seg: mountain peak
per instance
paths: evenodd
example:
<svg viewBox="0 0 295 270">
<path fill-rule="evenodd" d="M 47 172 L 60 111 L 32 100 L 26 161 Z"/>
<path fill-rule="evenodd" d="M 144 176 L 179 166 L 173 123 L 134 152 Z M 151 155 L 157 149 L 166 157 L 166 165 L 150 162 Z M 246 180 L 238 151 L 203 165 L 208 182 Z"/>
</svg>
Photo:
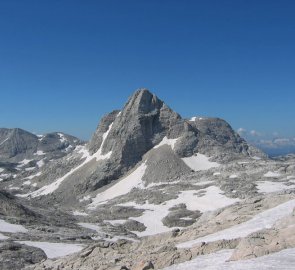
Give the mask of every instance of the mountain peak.
<svg viewBox="0 0 295 270">
<path fill-rule="evenodd" d="M 146 114 L 151 112 L 155 110 L 156 109 L 160 109 L 163 105 L 163 101 L 160 100 L 156 95 L 152 94 L 149 90 L 145 88 L 141 88 L 141 89 L 136 90 L 132 96 L 129 99 L 124 108 L 125 111 L 132 111 L 135 113 L 139 113 Z"/>
</svg>

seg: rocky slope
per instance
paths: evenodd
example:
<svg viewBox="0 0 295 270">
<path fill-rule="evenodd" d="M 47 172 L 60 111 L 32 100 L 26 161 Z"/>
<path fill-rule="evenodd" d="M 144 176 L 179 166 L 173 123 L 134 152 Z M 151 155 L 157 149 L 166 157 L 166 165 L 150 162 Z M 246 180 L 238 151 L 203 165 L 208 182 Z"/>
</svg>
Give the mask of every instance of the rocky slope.
<svg viewBox="0 0 295 270">
<path fill-rule="evenodd" d="M 295 157 L 289 156 L 274 160 L 269 159 L 260 151 L 252 147 L 242 138 L 223 119 L 199 117 L 184 119 L 146 89 L 140 89 L 133 94 L 122 109 L 114 111 L 102 118 L 93 136 L 87 145 L 75 144 L 68 153 L 61 150 L 64 154 L 31 171 L 26 171 L 7 181 L 0 182 L 1 188 L 7 190 L 0 193 L 0 230 L 4 254 L 10 253 L 9 258 L 22 257 L 21 265 L 37 269 L 158 269 L 167 267 L 177 268 L 180 263 L 195 262 L 210 254 L 222 259 L 215 269 L 221 269 L 227 265 L 225 261 L 231 259 L 231 265 L 238 261 L 288 249 L 295 247 L 291 236 L 294 231 L 293 221 L 295 202 Z M 32 156 L 39 151 L 47 152 L 38 143 L 36 148 L 27 147 L 27 154 Z M 7 158 L 3 162 L 20 164 L 23 155 Z M 2 263 L 0 254 L 0 266 L 16 269 L 13 263 L 9 264 L 9 259 Z M 44 258 L 40 249 L 44 251 L 48 260 L 35 264 Z M 75 252 L 79 254 L 62 257 Z"/>
</svg>

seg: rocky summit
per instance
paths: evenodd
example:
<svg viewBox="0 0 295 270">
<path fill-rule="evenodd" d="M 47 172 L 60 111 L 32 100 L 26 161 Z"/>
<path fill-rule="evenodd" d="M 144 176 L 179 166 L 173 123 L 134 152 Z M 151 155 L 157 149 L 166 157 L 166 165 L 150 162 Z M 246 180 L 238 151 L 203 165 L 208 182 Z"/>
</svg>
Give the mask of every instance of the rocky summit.
<svg viewBox="0 0 295 270">
<path fill-rule="evenodd" d="M 264 153 L 248 143 L 234 131 L 228 123 L 222 119 L 197 116 L 187 119 L 183 118 L 147 89 L 138 89 L 122 108 L 111 112 L 103 117 L 89 142 L 84 142 L 72 136 L 60 132 L 38 135 L 19 129 L 0 129 L 0 269 L 128 269 L 132 270 L 169 269 L 294 269 L 295 237 L 295 155 L 269 159 Z"/>
</svg>

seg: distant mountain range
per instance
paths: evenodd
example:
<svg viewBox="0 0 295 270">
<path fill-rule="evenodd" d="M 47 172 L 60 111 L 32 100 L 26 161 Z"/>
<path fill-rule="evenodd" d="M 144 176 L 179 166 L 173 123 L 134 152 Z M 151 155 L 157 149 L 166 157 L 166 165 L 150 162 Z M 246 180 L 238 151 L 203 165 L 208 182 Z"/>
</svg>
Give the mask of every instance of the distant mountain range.
<svg viewBox="0 0 295 270">
<path fill-rule="evenodd" d="M 263 151 L 268 155 L 272 157 L 294 153 L 295 153 L 295 138 L 276 138 L 269 140 L 263 139 L 252 141 L 249 142 L 252 144 Z"/>
</svg>

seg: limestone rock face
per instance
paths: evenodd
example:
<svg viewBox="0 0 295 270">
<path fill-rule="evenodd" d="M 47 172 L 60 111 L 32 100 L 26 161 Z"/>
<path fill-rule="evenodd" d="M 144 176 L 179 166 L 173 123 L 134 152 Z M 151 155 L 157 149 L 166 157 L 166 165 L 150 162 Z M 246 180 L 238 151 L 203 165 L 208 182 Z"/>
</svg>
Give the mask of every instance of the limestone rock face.
<svg viewBox="0 0 295 270">
<path fill-rule="evenodd" d="M 99 148 L 92 147 L 95 145 L 99 147 L 102 140 L 102 135 L 112 123 L 111 129 L 104 143 L 102 150 L 103 154 L 112 151 L 112 159 L 120 164 L 124 167 L 129 168 L 133 166 L 139 161 L 145 153 L 162 140 L 162 138 L 170 132 L 172 137 L 178 134 L 174 134 L 173 129 L 174 125 L 181 119 L 179 115 L 171 110 L 165 103 L 152 94 L 147 90 L 139 90 L 132 95 L 120 113 L 116 111 L 104 117 L 89 145 L 90 152 L 93 152 Z"/>
</svg>

